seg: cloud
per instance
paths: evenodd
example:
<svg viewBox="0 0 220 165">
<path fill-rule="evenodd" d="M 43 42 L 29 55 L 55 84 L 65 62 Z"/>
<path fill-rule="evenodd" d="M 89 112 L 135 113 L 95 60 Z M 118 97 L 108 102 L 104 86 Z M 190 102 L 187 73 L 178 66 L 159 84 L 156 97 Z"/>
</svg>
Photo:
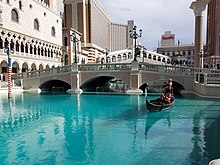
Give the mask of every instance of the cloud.
<svg viewBox="0 0 220 165">
<path fill-rule="evenodd" d="M 128 8 L 120 8 L 121 11 L 132 11 L 132 9 Z"/>
</svg>

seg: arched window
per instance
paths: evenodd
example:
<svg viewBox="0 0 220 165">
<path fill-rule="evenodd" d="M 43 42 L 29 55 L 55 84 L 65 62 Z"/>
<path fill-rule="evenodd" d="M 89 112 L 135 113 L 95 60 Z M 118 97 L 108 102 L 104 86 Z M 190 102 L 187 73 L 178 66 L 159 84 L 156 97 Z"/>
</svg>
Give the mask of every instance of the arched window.
<svg viewBox="0 0 220 165">
<path fill-rule="evenodd" d="M 34 55 L 37 55 L 37 49 L 35 45 L 34 48 Z"/>
<path fill-rule="evenodd" d="M 68 38 L 66 36 L 64 39 L 64 46 L 68 46 Z"/>
<path fill-rule="evenodd" d="M 35 30 L 39 30 L 39 21 L 36 19 L 34 19 L 34 28 Z"/>
<path fill-rule="evenodd" d="M 68 65 L 68 55 L 66 54 L 65 56 L 64 65 Z"/>
<path fill-rule="evenodd" d="M 5 47 L 9 46 L 9 41 L 6 39 L 8 38 L 6 38 L 4 43 Z"/>
<path fill-rule="evenodd" d="M 24 45 L 22 41 L 21 46 L 21 52 L 24 53 Z"/>
<path fill-rule="evenodd" d="M 20 46 L 18 41 L 17 40 L 15 47 L 16 51 L 19 52 L 19 48 Z"/>
<path fill-rule="evenodd" d="M 16 22 L 19 22 L 18 13 L 15 9 L 12 9 L 11 14 L 11 19 Z"/>
<path fill-rule="evenodd" d="M 22 3 L 23 2 L 19 1 L 19 9 L 22 10 Z"/>
<path fill-rule="evenodd" d="M 28 53 L 28 44 L 25 44 L 25 53 Z"/>
<path fill-rule="evenodd" d="M 44 54 L 45 52 L 45 57 L 47 57 L 47 49 L 45 47 Z"/>
<path fill-rule="evenodd" d="M 50 57 L 50 50 L 48 50 L 48 57 Z"/>
<path fill-rule="evenodd" d="M 41 50 L 41 56 L 44 56 L 44 51 L 42 47 Z"/>
<path fill-rule="evenodd" d="M 40 55 L 40 50 L 41 50 L 39 46 L 38 47 L 38 55 Z"/>
<path fill-rule="evenodd" d="M 0 37 L 0 49 L 3 49 L 3 41 Z"/>
<path fill-rule="evenodd" d="M 33 48 L 31 44 L 30 47 L 30 54 L 33 54 Z"/>
<path fill-rule="evenodd" d="M 51 36 L 55 37 L 56 32 L 55 31 L 55 27 L 52 27 L 51 30 Z"/>
<path fill-rule="evenodd" d="M 11 40 L 10 47 L 11 50 L 14 50 L 14 44 L 13 40 Z"/>
<path fill-rule="evenodd" d="M 186 53 L 185 50 L 183 50 L 183 54 L 185 57 Z"/>
</svg>

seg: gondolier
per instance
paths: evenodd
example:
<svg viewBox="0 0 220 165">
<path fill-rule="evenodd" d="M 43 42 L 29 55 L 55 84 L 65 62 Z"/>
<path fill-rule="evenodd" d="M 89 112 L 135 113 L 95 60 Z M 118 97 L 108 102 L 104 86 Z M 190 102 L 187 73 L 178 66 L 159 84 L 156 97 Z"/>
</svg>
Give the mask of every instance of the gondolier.
<svg viewBox="0 0 220 165">
<path fill-rule="evenodd" d="M 174 103 L 175 101 L 174 102 L 173 90 L 172 83 L 172 79 L 169 79 L 168 84 L 169 84 L 165 89 L 163 93 L 161 93 L 160 97 L 155 100 L 151 100 L 150 103 L 146 98 L 146 102 L 147 110 L 152 111 L 161 111 L 161 110 L 170 108 Z"/>
</svg>

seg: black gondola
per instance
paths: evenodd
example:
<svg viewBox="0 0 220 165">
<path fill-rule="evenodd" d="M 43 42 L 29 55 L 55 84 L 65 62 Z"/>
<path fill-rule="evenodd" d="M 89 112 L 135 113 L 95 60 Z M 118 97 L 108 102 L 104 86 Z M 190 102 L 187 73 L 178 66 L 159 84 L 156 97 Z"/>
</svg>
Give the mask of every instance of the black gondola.
<svg viewBox="0 0 220 165">
<path fill-rule="evenodd" d="M 146 109 L 150 111 L 156 112 L 159 111 L 166 110 L 172 107 L 175 102 L 174 98 L 170 103 L 166 103 L 158 102 L 160 103 L 152 101 L 149 102 L 146 97 Z"/>
</svg>

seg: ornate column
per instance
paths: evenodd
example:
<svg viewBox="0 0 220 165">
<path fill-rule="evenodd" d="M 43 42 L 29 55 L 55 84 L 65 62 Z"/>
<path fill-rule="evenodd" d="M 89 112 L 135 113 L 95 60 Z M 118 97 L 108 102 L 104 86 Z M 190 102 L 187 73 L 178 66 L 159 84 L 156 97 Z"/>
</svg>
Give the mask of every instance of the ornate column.
<svg viewBox="0 0 220 165">
<path fill-rule="evenodd" d="M 193 11 L 195 15 L 195 46 L 194 63 L 194 67 L 199 67 L 200 65 L 200 54 L 199 54 L 202 49 L 203 51 L 203 33 L 204 31 L 203 26 L 204 17 L 203 15 L 206 8 L 207 3 L 208 4 L 210 0 L 199 0 L 192 2 L 192 3 L 190 7 Z"/>
</svg>

